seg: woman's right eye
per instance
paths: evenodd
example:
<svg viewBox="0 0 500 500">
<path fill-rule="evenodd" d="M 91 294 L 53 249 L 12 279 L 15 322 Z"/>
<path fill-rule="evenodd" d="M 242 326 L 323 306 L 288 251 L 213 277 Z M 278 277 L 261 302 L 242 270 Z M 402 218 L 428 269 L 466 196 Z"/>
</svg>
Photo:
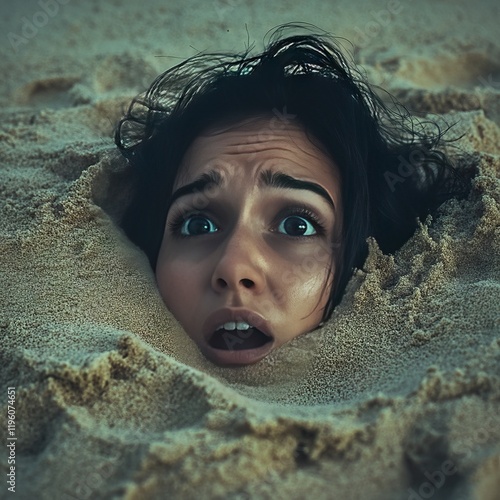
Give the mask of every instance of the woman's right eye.
<svg viewBox="0 0 500 500">
<path fill-rule="evenodd" d="M 179 231 L 182 236 L 195 236 L 213 233 L 218 231 L 219 229 L 210 219 L 204 216 L 200 215 L 192 215 L 185 218 L 181 225 Z"/>
</svg>

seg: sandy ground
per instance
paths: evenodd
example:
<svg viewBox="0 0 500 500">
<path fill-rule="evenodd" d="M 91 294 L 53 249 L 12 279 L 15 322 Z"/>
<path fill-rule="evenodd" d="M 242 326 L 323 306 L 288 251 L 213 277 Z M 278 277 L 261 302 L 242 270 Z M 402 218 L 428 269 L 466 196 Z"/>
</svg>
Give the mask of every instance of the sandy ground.
<svg viewBox="0 0 500 500">
<path fill-rule="evenodd" d="M 15 413 L 15 427 L 2 423 L 5 434 L 0 470 L 4 479 L 14 461 L 17 499 L 171 498 L 404 499 L 437 498 L 495 500 L 500 492 L 500 243 L 499 232 L 500 78 L 499 5 L 493 1 L 348 1 L 324 2 L 216 0 L 207 2 L 61 0 L 1 2 L 0 255 L 0 362 L 2 415 Z M 126 239 L 113 220 L 123 209 L 128 168 L 115 155 L 111 132 L 126 103 L 164 69 L 199 51 L 241 51 L 250 42 L 260 51 L 266 32 L 280 23 L 307 21 L 353 42 L 345 45 L 373 82 L 388 89 L 415 113 L 439 115 L 452 122 L 461 148 L 471 154 L 480 167 L 469 199 L 449 202 L 396 255 L 383 255 L 373 242 L 366 265 L 353 277 L 344 300 L 323 329 L 295 340 L 256 365 L 236 370 L 217 368 L 203 358 L 163 305 L 144 255 Z M 0 498 L 7 498 L 9 483 L 2 481 Z"/>
</svg>

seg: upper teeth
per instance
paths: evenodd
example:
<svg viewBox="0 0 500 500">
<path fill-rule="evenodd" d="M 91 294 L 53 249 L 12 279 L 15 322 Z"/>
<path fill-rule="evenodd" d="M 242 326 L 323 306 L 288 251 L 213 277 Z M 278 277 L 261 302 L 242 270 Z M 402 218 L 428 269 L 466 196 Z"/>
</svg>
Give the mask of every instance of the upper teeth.
<svg viewBox="0 0 500 500">
<path fill-rule="evenodd" d="M 217 330 L 223 329 L 228 330 L 236 330 L 234 329 L 243 330 L 248 330 L 252 326 L 245 322 L 227 322 L 218 327 Z"/>
</svg>

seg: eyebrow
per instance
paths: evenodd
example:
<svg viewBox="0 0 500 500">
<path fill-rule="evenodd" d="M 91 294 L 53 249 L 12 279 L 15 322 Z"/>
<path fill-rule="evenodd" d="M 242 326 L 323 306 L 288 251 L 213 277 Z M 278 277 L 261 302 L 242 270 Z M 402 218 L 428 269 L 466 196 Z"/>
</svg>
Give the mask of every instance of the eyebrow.
<svg viewBox="0 0 500 500">
<path fill-rule="evenodd" d="M 179 188 L 175 191 L 172 194 L 169 201 L 169 207 L 179 198 L 191 194 L 195 194 L 203 191 L 206 187 L 210 185 L 214 185 L 221 186 L 223 180 L 221 174 L 214 170 L 202 174 L 194 181 Z"/>
<path fill-rule="evenodd" d="M 260 177 L 260 181 L 266 186 L 275 188 L 288 189 L 307 190 L 315 193 L 323 197 L 335 210 L 335 205 L 333 200 L 326 190 L 318 184 L 310 181 L 299 180 L 282 172 L 276 171 L 266 170 L 261 172 Z M 178 199 L 184 196 L 201 192 L 209 185 L 214 185 L 221 186 L 223 183 L 223 179 L 220 173 L 214 170 L 202 174 L 192 182 L 181 187 L 174 191 L 169 200 L 169 207 Z"/>
<path fill-rule="evenodd" d="M 263 184 L 270 187 L 288 189 L 309 190 L 321 196 L 335 209 L 335 205 L 333 200 L 326 190 L 318 184 L 310 181 L 300 180 L 290 176 L 282 172 L 266 170 L 261 173 L 261 180 Z"/>
</svg>

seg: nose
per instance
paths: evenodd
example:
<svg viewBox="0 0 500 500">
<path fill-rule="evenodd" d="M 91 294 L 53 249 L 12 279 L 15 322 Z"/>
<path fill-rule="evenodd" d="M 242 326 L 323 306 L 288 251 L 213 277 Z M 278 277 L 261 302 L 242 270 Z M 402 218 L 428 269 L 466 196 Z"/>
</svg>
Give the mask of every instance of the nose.
<svg viewBox="0 0 500 500">
<path fill-rule="evenodd" d="M 244 229 L 236 229 L 228 238 L 221 247 L 218 254 L 211 281 L 212 288 L 218 293 L 230 291 L 238 293 L 243 292 L 250 292 L 254 294 L 259 294 L 265 289 L 265 257 L 264 252 L 257 240 L 257 238 Z"/>
</svg>

